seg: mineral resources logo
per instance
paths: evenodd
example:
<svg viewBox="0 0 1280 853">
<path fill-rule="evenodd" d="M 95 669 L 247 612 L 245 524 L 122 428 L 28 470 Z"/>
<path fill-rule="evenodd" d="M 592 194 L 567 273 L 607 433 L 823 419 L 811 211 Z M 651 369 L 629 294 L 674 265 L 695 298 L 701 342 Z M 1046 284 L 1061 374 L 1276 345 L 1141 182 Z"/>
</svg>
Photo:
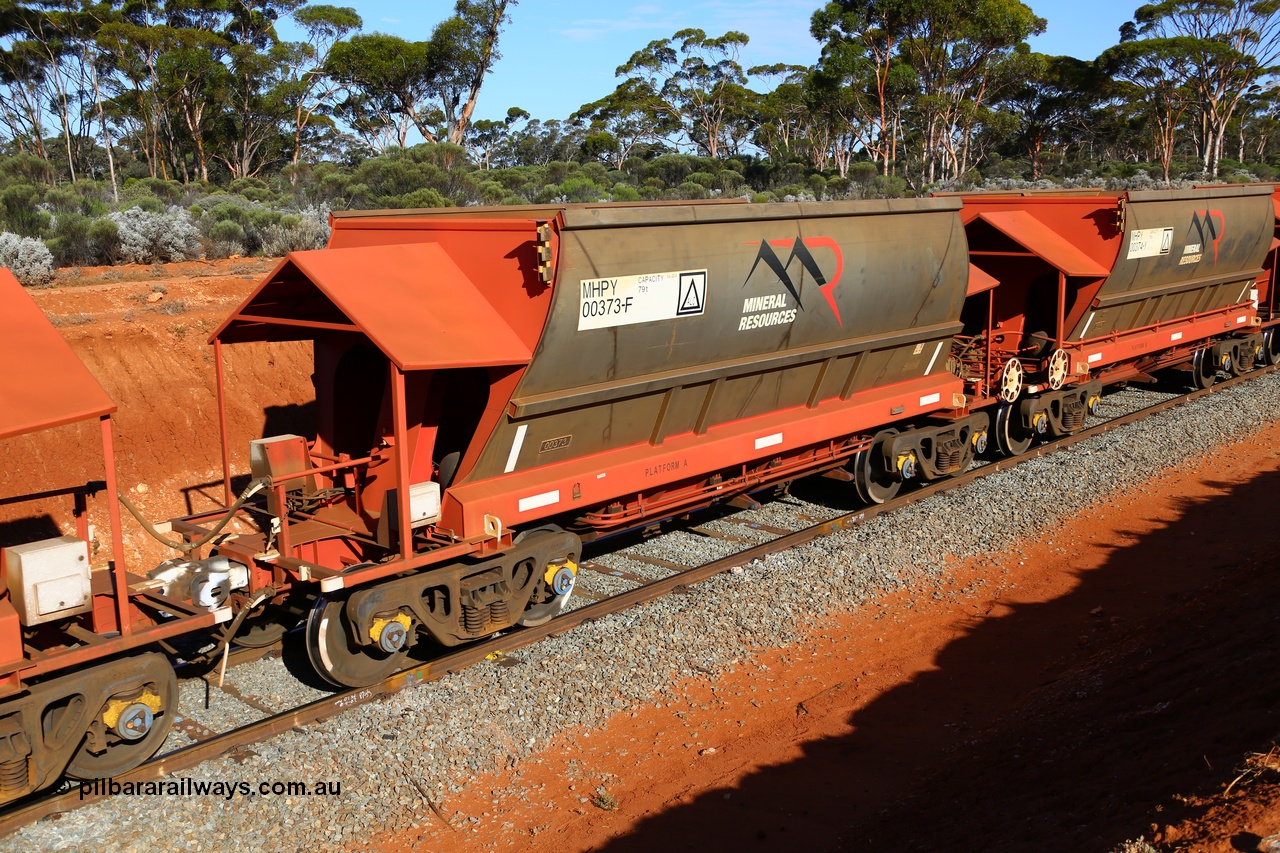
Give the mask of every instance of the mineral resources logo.
<svg viewBox="0 0 1280 853">
<path fill-rule="evenodd" d="M 793 322 L 799 310 L 805 310 L 800 294 L 800 289 L 788 271 L 794 261 L 798 261 L 802 270 L 813 278 L 840 326 L 844 325 L 834 295 L 843 271 L 843 256 L 839 246 L 833 238 L 822 236 L 776 239 L 745 244 L 758 247 L 756 257 L 743 283 L 744 288 L 762 263 L 774 274 L 787 293 L 747 298 L 744 302 L 743 314 L 738 331 Z M 834 257 L 834 268 L 829 278 L 813 254 L 814 249 L 829 250 Z M 796 308 L 792 309 L 786 306 L 786 294 L 794 300 Z M 790 250 L 785 262 L 778 254 L 777 249 Z"/>
</svg>

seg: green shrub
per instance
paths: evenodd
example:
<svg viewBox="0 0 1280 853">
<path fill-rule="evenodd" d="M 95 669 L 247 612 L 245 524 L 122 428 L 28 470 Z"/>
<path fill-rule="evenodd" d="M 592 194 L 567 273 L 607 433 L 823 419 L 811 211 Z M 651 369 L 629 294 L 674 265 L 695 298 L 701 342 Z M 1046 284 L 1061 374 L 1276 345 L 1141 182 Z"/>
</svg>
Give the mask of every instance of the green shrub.
<svg viewBox="0 0 1280 853">
<path fill-rule="evenodd" d="M 689 181 L 685 181 L 676 188 L 676 198 L 689 199 L 702 199 L 708 197 L 707 189 L 700 184 Z"/>
<path fill-rule="evenodd" d="M 48 224 L 48 214 L 36 208 L 41 193 L 35 186 L 27 184 L 16 184 L 7 187 L 0 191 L 0 205 L 3 209 L 4 230 L 23 236 L 38 237 Z"/>
<path fill-rule="evenodd" d="M 451 202 L 434 189 L 423 188 L 404 194 L 398 199 L 399 203 L 389 206 L 408 209 L 431 208 L 441 208 L 453 206 Z"/>
</svg>

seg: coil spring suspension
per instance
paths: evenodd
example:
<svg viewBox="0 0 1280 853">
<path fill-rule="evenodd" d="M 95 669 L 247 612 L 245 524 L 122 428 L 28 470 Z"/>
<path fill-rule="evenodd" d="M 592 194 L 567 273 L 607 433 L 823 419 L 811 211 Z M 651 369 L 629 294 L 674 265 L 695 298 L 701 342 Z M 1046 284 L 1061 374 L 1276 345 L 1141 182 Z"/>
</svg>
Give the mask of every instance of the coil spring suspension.
<svg viewBox="0 0 1280 853">
<path fill-rule="evenodd" d="M 1075 431 L 1083 425 L 1087 411 L 1083 404 L 1064 406 L 1061 419 L 1064 429 L 1068 431 Z"/>
<path fill-rule="evenodd" d="M 1255 361 L 1255 351 L 1253 347 L 1242 347 L 1239 352 L 1237 363 L 1239 372 L 1246 372 L 1253 369 Z"/>
<path fill-rule="evenodd" d="M 28 756 L 24 756 L 0 763 L 0 793 L 7 795 L 13 795 L 27 790 L 29 781 L 28 770 Z"/>
<path fill-rule="evenodd" d="M 945 442 L 938 447 L 935 453 L 935 464 L 938 471 L 944 473 L 949 472 L 959 467 L 965 448 L 964 444 L 956 440 Z"/>
<path fill-rule="evenodd" d="M 465 630 L 470 633 L 479 633 L 483 631 L 486 625 L 487 609 L 482 609 L 467 605 L 462 605 L 462 620 Z"/>
<path fill-rule="evenodd" d="M 500 599 L 490 604 L 488 610 L 488 615 L 491 622 L 495 624 L 505 624 L 510 621 L 508 604 L 505 600 Z"/>
</svg>

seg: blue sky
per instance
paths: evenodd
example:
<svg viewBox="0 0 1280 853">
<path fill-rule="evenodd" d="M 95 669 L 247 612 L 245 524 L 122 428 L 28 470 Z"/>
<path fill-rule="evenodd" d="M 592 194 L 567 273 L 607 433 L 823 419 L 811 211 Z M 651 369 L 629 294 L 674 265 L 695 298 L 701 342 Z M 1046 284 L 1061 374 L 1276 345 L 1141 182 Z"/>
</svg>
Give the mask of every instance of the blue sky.
<svg viewBox="0 0 1280 853">
<path fill-rule="evenodd" d="M 603 0 L 523 0 L 512 9 L 512 21 L 500 40 L 501 59 L 487 79 L 477 106 L 476 118 L 501 118 L 509 107 L 520 106 L 539 119 L 563 119 L 582 105 L 607 94 L 616 84 L 615 69 L 651 40 L 665 38 L 682 28 L 698 27 L 715 36 L 733 28 L 745 32 L 751 40 L 741 57 L 743 66 L 781 62 L 808 66 L 818 60 L 819 46 L 808 32 L 810 16 L 823 0 L 642 0 L 638 3 Z M 1118 41 L 1118 27 L 1129 18 L 1142 0 L 1023 0 L 1049 22 L 1046 33 L 1031 42 L 1036 51 L 1091 59 Z M 427 39 L 434 25 L 451 13 L 454 0 L 327 0 L 337 5 L 351 5 L 363 16 L 365 32 L 381 31 L 412 40 Z"/>
</svg>

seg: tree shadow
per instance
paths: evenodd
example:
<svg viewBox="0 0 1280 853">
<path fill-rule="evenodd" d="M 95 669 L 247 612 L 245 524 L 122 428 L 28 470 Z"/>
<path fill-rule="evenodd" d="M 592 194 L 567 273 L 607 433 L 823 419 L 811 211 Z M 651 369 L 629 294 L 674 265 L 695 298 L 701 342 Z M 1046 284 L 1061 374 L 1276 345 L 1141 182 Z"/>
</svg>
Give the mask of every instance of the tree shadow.
<svg viewBox="0 0 1280 853">
<path fill-rule="evenodd" d="M 1280 593 L 1280 572 L 1276 572 L 1280 525 L 1265 522 L 1280 513 L 1280 472 L 1266 472 L 1221 494 L 1182 500 L 1177 519 L 1111 548 L 1097 570 L 1082 570 L 1072 591 L 1051 600 L 1024 603 L 992 602 L 988 613 L 964 624 L 960 636 L 938 651 L 930 667 L 859 708 L 856 692 L 837 694 L 837 707 L 852 707 L 846 734 L 799 743 L 800 759 L 750 772 L 736 787 L 716 787 L 648 818 L 601 849 L 617 853 L 660 850 L 792 850 L 1101 851 L 1194 814 L 1197 807 L 1178 795 L 1218 793 L 1243 755 L 1280 733 L 1280 649 L 1274 603 Z"/>
</svg>

